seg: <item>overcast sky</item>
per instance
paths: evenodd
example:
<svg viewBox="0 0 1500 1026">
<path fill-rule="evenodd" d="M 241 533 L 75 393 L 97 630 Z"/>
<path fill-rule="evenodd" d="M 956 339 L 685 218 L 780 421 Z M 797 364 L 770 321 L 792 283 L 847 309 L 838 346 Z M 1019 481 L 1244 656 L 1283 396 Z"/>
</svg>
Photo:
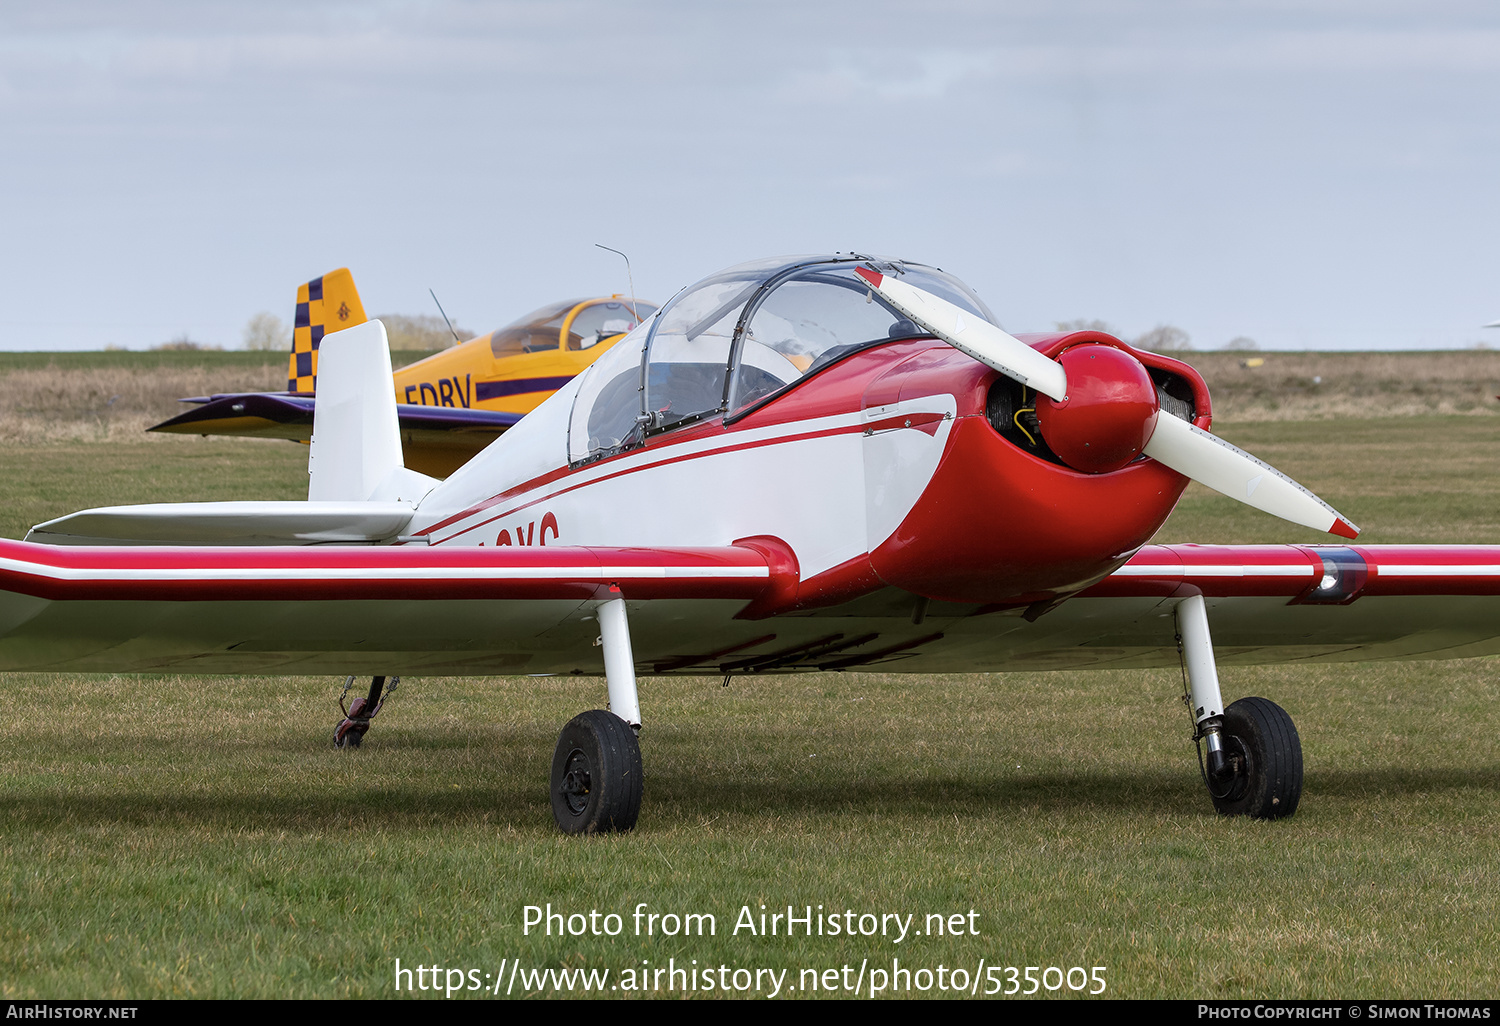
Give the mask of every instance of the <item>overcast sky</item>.
<svg viewBox="0 0 1500 1026">
<path fill-rule="evenodd" d="M 330 268 L 350 266 L 370 312 L 431 313 L 430 286 L 461 325 L 483 332 L 553 299 L 626 290 L 623 263 L 594 242 L 628 251 L 640 295 L 658 300 L 731 262 L 781 253 L 858 249 L 936 264 L 970 282 L 1011 331 L 1048 330 L 1057 320 L 1100 318 L 1128 337 L 1165 322 L 1183 327 L 1201 349 L 1247 335 L 1265 348 L 1441 348 L 1500 343 L 1499 314 L 1500 5 L 1489 2 L 1157 0 L 1153 2 L 590 2 L 0 3 L 0 349 L 146 347 L 183 334 L 206 343 L 237 347 L 247 319 L 265 309 L 289 320 L 295 285 Z"/>
</svg>

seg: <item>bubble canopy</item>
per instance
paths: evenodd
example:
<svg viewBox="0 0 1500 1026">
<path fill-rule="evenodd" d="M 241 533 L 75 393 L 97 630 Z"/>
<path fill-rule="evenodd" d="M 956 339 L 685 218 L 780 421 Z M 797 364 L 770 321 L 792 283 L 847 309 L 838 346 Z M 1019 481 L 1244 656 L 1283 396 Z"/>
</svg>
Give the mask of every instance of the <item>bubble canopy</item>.
<svg viewBox="0 0 1500 1026">
<path fill-rule="evenodd" d="M 655 315 L 624 338 L 590 368 L 576 395 L 569 436 L 569 459 L 578 462 L 599 458 L 643 442 L 650 434 L 720 414 L 733 419 L 846 356 L 873 345 L 927 334 L 879 297 L 853 271 L 864 265 L 933 293 L 992 323 L 994 315 L 964 283 L 936 268 L 893 259 L 851 254 L 760 259 L 731 267 L 682 290 Z"/>
</svg>

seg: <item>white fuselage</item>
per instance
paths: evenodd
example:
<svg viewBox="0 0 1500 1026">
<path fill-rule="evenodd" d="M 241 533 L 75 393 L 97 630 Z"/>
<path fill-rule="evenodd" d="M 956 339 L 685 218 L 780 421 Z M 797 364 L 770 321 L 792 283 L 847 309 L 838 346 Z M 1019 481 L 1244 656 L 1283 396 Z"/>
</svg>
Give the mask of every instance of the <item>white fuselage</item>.
<svg viewBox="0 0 1500 1026">
<path fill-rule="evenodd" d="M 570 470 L 567 458 L 568 423 L 578 382 L 563 388 L 423 500 L 409 530 L 435 544 L 494 545 L 721 546 L 749 536 L 776 536 L 793 548 L 804 580 L 874 549 L 899 526 L 933 476 L 952 428 L 956 402 L 951 394 L 932 395 L 882 407 L 674 441 L 668 433 L 645 448 Z M 867 433 L 867 425 L 914 413 L 944 414 L 935 431 L 884 427 Z"/>
</svg>

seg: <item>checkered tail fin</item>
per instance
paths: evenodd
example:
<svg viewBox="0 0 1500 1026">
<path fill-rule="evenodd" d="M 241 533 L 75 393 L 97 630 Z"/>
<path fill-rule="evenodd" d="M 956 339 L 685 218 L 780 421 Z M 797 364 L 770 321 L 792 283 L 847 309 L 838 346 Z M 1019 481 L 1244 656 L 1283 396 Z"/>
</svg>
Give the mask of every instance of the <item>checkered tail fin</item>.
<svg viewBox="0 0 1500 1026">
<path fill-rule="evenodd" d="M 323 336 L 363 323 L 367 318 L 349 270 L 341 268 L 307 282 L 298 288 L 294 322 L 293 343 L 289 363 L 287 390 L 291 392 L 315 393 L 318 368 L 318 352 Z"/>
</svg>

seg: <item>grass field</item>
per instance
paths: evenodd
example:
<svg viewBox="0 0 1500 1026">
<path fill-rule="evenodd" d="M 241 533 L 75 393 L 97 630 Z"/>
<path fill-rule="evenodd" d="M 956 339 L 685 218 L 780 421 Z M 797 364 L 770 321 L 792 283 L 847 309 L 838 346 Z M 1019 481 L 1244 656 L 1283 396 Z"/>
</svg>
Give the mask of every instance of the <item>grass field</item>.
<svg viewBox="0 0 1500 1026">
<path fill-rule="evenodd" d="M 544 789 L 557 728 L 577 711 L 603 703 L 603 681 L 512 678 L 406 680 L 359 752 L 331 749 L 336 680 L 0 674 L 0 997 L 395 996 L 395 963 L 502 973 L 548 967 L 637 970 L 676 964 L 785 971 L 784 987 L 802 986 L 804 969 L 902 967 L 1107 966 L 1108 997 L 1476 997 L 1496 994 L 1500 761 L 1495 748 L 1500 660 L 1224 669 L 1224 695 L 1265 694 L 1293 712 L 1303 737 L 1308 783 L 1297 817 L 1273 824 L 1216 818 L 1199 780 L 1175 671 L 1020 674 L 941 678 L 849 673 L 791 677 L 642 680 L 647 800 L 634 834 L 581 841 L 556 834 Z M 1500 485 L 1493 456 L 1499 423 L 1482 407 L 1450 416 L 1229 421 L 1219 432 L 1315 488 L 1380 541 L 1500 541 Z M 127 436 L 117 431 L 7 447 L 0 535 L 85 505 L 170 498 L 296 498 L 305 492 L 305 449 L 289 444 Z M 978 936 L 764 938 L 731 932 L 742 906 L 913 914 L 977 912 Z M 1312 539 L 1195 486 L 1164 529 L 1162 539 L 1235 542 Z M 621 914 L 620 937 L 522 935 L 523 906 L 550 903 L 559 911 Z M 642 901 L 651 911 L 716 915 L 714 937 L 634 937 L 629 913 Z"/>
</svg>

